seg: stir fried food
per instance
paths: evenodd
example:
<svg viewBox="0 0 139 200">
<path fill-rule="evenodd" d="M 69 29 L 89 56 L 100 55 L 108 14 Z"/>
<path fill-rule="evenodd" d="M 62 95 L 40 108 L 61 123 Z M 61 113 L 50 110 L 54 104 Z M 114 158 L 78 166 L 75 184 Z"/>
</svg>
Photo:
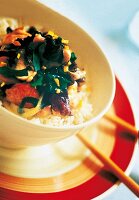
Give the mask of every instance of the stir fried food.
<svg viewBox="0 0 139 200">
<path fill-rule="evenodd" d="M 10 104 L 17 106 L 17 112 L 22 116 L 29 119 L 33 118 L 35 116 L 39 116 L 44 115 L 45 117 L 45 112 L 57 113 L 63 116 L 72 116 L 72 107 L 69 96 L 70 96 L 71 92 L 75 91 L 79 93 L 85 83 L 85 71 L 79 68 L 76 62 L 77 57 L 74 52 L 70 49 L 69 45 L 69 41 L 62 38 L 51 31 L 46 32 L 42 32 L 38 30 L 34 27 L 30 27 L 26 30 L 24 27 L 20 27 L 13 30 L 9 26 L 7 29 L 7 34 L 1 39 L 0 44 L 0 99 L 5 107 Z"/>
</svg>

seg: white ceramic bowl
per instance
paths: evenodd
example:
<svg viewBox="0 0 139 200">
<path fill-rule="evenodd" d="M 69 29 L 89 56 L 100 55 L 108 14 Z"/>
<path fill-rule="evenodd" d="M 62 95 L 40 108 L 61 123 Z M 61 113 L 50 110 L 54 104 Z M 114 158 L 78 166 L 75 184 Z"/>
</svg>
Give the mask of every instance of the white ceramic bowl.
<svg viewBox="0 0 139 200">
<path fill-rule="evenodd" d="M 22 1 L 14 0 L 10 1 L 0 0 L 1 10 L 0 15 L 6 17 L 22 18 L 25 24 L 34 25 L 39 24 L 43 26 L 48 30 L 53 30 L 59 35 L 66 39 L 70 40 L 70 45 L 78 57 L 78 62 L 79 66 L 84 66 L 87 73 L 88 83 L 90 85 L 92 92 L 92 97 L 91 101 L 93 105 L 94 113 L 94 117 L 90 120 L 82 124 L 63 128 L 58 128 L 50 126 L 44 125 L 38 125 L 32 122 L 22 118 L 10 112 L 4 108 L 0 106 L 0 145 L 4 146 L 5 145 L 10 147 L 29 146 L 42 145 L 48 143 L 57 141 L 76 133 L 81 129 L 97 121 L 103 116 L 110 106 L 113 100 L 114 95 L 115 91 L 115 79 L 111 68 L 104 55 L 92 38 L 79 27 L 71 21 L 50 9 L 42 5 L 35 1 L 27 0 Z"/>
</svg>

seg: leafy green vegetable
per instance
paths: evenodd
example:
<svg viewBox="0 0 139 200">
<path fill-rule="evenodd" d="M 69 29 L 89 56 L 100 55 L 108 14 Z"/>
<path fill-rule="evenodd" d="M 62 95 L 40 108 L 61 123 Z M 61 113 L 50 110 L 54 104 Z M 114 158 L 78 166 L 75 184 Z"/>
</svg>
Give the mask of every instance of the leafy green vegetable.
<svg viewBox="0 0 139 200">
<path fill-rule="evenodd" d="M 8 78 L 12 78 L 18 76 L 27 76 L 28 74 L 28 73 L 27 69 L 17 70 L 11 68 L 7 66 L 3 67 L 0 67 L 0 74 L 1 74 L 6 77 Z"/>
<path fill-rule="evenodd" d="M 40 62 L 40 58 L 37 52 L 34 51 L 33 54 L 33 63 L 34 69 L 35 71 L 39 71 L 41 66 Z"/>
<path fill-rule="evenodd" d="M 4 94 L 4 93 L 1 89 L 0 87 L 0 100 L 3 98 Z"/>
<path fill-rule="evenodd" d="M 74 52 L 72 52 L 71 55 L 70 62 L 74 62 L 77 58 Z"/>
<path fill-rule="evenodd" d="M 26 103 L 31 103 L 33 106 L 34 108 L 36 106 L 39 100 L 33 97 L 27 97 L 23 98 L 23 99 L 18 108 L 18 111 L 20 114 L 23 113 L 23 109 Z"/>
<path fill-rule="evenodd" d="M 52 36 L 48 35 L 45 38 L 45 42 L 44 42 L 40 45 L 38 45 L 38 52 L 41 62 L 41 64 L 47 67 L 48 68 L 54 67 L 62 65 L 63 61 L 63 46 L 64 48 L 61 37 L 56 38 L 58 39 L 53 39 Z"/>
<path fill-rule="evenodd" d="M 46 88 L 44 88 L 43 93 L 43 97 L 41 103 L 41 109 L 42 109 L 47 106 L 50 105 L 51 105 L 50 98 L 49 99 L 50 95 L 50 92 L 49 94 Z"/>
<path fill-rule="evenodd" d="M 43 75 L 41 76 L 36 75 L 36 76 L 31 83 L 30 83 L 32 87 L 40 86 L 43 85 Z"/>
</svg>

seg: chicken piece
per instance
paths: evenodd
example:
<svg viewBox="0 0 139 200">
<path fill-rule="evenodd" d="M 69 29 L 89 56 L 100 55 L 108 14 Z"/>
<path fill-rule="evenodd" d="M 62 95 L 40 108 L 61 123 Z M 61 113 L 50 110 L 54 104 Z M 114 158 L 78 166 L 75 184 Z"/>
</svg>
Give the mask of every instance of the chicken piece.
<svg viewBox="0 0 139 200">
<path fill-rule="evenodd" d="M 40 118 L 44 118 L 47 117 L 47 116 L 52 114 L 51 107 L 52 106 L 47 106 L 45 107 L 36 114 L 36 117 Z"/>
<path fill-rule="evenodd" d="M 0 59 L 0 67 L 6 66 L 7 57 L 5 56 L 1 56 Z"/>
<path fill-rule="evenodd" d="M 17 69 L 15 70 L 21 70 L 26 68 L 26 67 L 22 58 L 20 59 L 19 59 L 15 68 Z"/>
<path fill-rule="evenodd" d="M 63 55 L 65 64 L 66 63 L 69 61 L 70 61 L 71 55 L 71 50 L 67 49 L 63 49 Z"/>
<path fill-rule="evenodd" d="M 35 36 L 33 40 L 33 42 L 44 42 L 45 38 L 40 35 L 42 34 L 35 34 Z"/>
<path fill-rule="evenodd" d="M 33 36 L 29 33 L 25 31 L 23 27 L 21 27 L 14 30 L 14 31 L 4 36 L 2 43 L 5 44 L 11 44 L 12 43 L 16 46 L 21 46 L 20 42 L 15 40 L 20 39 L 24 39 L 28 37 L 29 37 Z"/>
</svg>

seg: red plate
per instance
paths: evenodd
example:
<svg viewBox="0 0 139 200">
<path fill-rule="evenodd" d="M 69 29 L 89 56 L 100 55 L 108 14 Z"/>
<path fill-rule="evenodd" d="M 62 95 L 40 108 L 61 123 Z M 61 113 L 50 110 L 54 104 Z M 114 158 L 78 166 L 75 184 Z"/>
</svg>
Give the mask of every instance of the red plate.
<svg viewBox="0 0 139 200">
<path fill-rule="evenodd" d="M 95 198 L 96 199 L 102 198 L 111 191 L 114 185 L 115 187 L 118 182 L 117 178 L 110 174 L 106 168 L 102 167 L 94 176 L 90 178 L 86 181 L 74 187 L 65 190 L 61 190 L 56 192 L 46 193 L 37 193 L 16 191 L 9 189 L 5 188 L 1 188 L 0 191 L 0 200 L 56 200 L 77 200 L 79 199 L 86 200 Z M 116 137 L 112 153 L 111 152 L 111 157 L 114 162 L 119 165 L 121 169 L 125 170 L 126 172 L 128 168 L 129 170 L 129 164 L 131 167 L 131 161 L 135 152 L 135 148 L 137 143 L 137 140 L 131 137 L 130 135 L 123 133 L 125 131 L 121 129 L 123 128 L 117 126 L 116 129 Z M 116 93 L 115 98 L 113 104 L 115 111 L 116 114 L 130 123 L 134 125 L 135 124 L 133 112 L 130 103 L 126 94 L 122 86 L 121 85 L 117 79 L 116 84 Z"/>
</svg>

